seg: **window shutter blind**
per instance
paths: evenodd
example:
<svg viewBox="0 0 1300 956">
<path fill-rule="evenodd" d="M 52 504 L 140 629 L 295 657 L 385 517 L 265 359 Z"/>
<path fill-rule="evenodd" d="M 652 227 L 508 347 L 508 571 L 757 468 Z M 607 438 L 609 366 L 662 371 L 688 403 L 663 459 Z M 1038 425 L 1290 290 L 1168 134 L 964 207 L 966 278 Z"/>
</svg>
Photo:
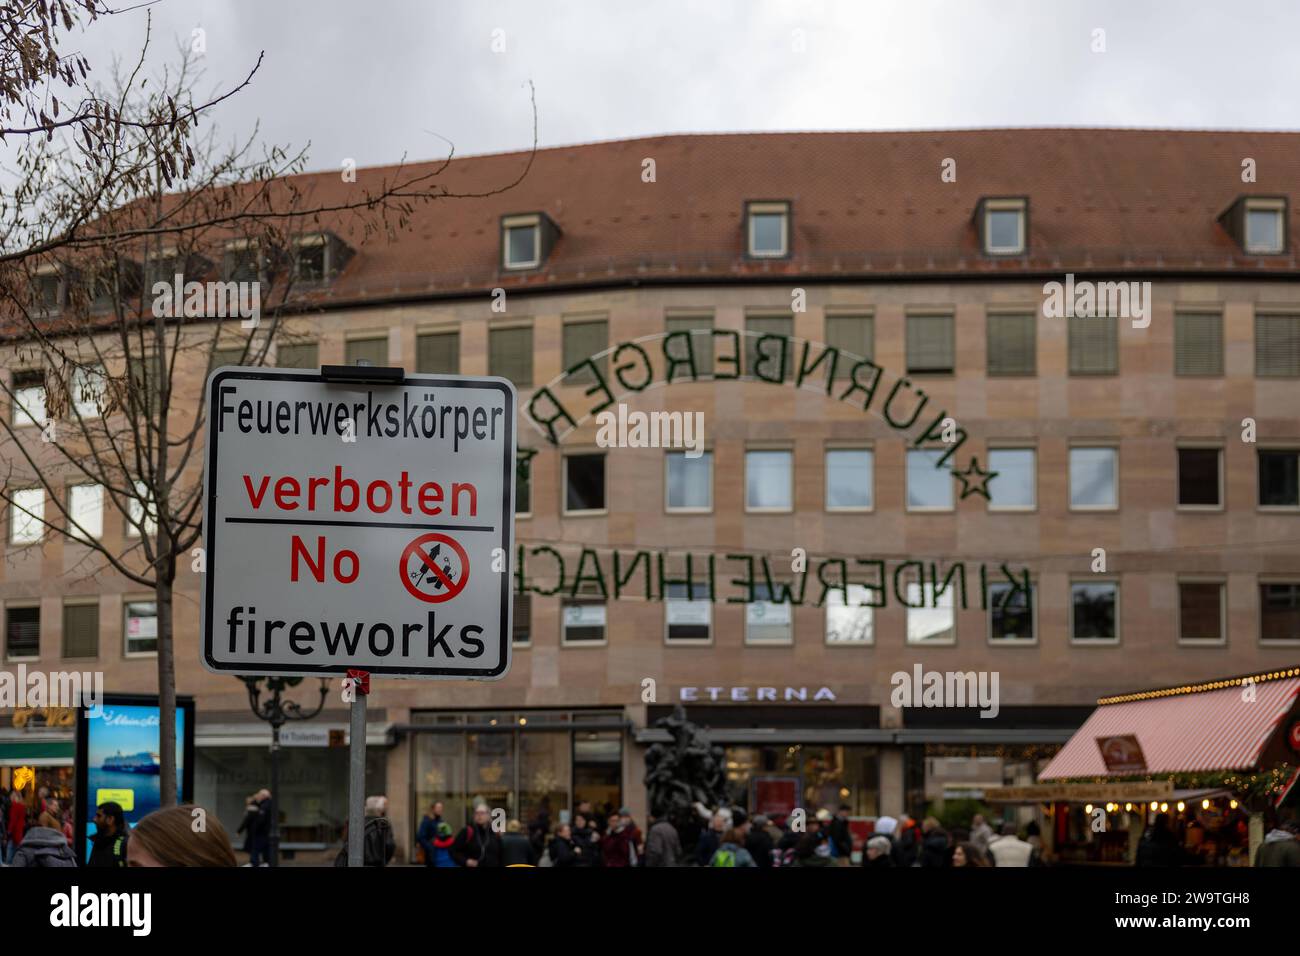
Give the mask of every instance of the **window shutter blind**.
<svg viewBox="0 0 1300 956">
<path fill-rule="evenodd" d="M 533 384 L 533 355 L 531 326 L 518 328 L 492 329 L 489 334 L 489 374 L 509 379 L 518 388 L 531 388 Z"/>
<path fill-rule="evenodd" d="M 388 363 L 388 337 L 350 341 L 346 343 L 345 353 L 347 365 L 351 366 L 356 364 L 358 360 L 367 360 L 375 367 L 386 367 Z"/>
<path fill-rule="evenodd" d="M 761 335 L 774 335 L 790 337 L 793 333 L 793 318 L 785 316 L 746 317 L 746 331 L 753 334 L 746 335 L 744 345 L 746 360 L 744 373 L 753 377 L 755 365 L 759 359 L 757 345 Z M 786 379 L 790 378 L 793 370 L 794 343 L 787 343 L 783 375 Z M 769 356 L 779 354 L 780 344 L 768 342 L 765 346 L 764 352 Z M 768 358 L 763 372 L 770 377 L 775 373 L 771 370 L 772 359 Z"/>
<path fill-rule="evenodd" d="M 426 374 L 459 374 L 459 332 L 451 332 L 424 334 L 417 337 L 417 371 Z"/>
<path fill-rule="evenodd" d="M 1223 341 L 1222 318 L 1219 314 L 1180 314 L 1175 316 L 1175 371 L 1177 375 L 1200 376 L 1221 376 L 1223 372 Z"/>
<path fill-rule="evenodd" d="M 67 658 L 92 658 L 98 656 L 98 643 L 99 609 L 97 605 L 96 604 L 64 606 L 64 643 L 63 656 Z"/>
<path fill-rule="evenodd" d="M 1256 376 L 1275 377 L 1300 377 L 1300 316 L 1290 315 L 1257 315 L 1255 327 L 1256 337 Z"/>
<path fill-rule="evenodd" d="M 319 367 L 318 346 L 315 342 L 309 343 L 281 344 L 277 345 L 277 367 L 295 369 L 315 369 Z"/>
<path fill-rule="evenodd" d="M 907 366 L 909 371 L 951 372 L 954 367 L 953 316 L 919 316 L 913 315 L 906 318 L 907 340 Z"/>
<path fill-rule="evenodd" d="M 690 341 L 697 374 L 700 378 L 713 373 L 713 353 L 712 332 L 714 323 L 712 316 L 670 316 L 666 321 L 666 331 L 670 333 L 682 331 L 692 332 Z M 679 356 L 684 355 L 684 342 L 679 344 L 675 342 L 672 347 L 673 354 Z M 688 377 L 688 372 L 682 371 L 675 377 Z"/>
<path fill-rule="evenodd" d="M 1113 316 L 1099 316 L 1079 317 L 1068 318 L 1069 328 L 1070 374 L 1111 374 L 1117 372 L 1117 319 Z"/>
<path fill-rule="evenodd" d="M 987 321 L 987 366 L 989 375 L 1020 376 L 1030 376 L 1036 373 L 1036 316 L 1032 314 L 1008 314 L 1004 315 L 989 315 Z"/>
<path fill-rule="evenodd" d="M 568 323 L 563 326 L 563 353 L 564 369 L 566 370 L 608 348 L 608 326 L 605 320 Z M 595 382 L 590 368 L 584 367 L 581 371 L 565 378 L 566 384 L 581 384 Z M 593 360 L 602 376 L 606 376 L 608 355 Z"/>
<path fill-rule="evenodd" d="M 825 344 L 851 354 L 838 357 L 836 372 L 836 379 L 849 379 L 854 366 L 859 359 L 873 360 L 874 342 L 873 318 L 869 316 L 828 316 L 825 321 Z"/>
</svg>

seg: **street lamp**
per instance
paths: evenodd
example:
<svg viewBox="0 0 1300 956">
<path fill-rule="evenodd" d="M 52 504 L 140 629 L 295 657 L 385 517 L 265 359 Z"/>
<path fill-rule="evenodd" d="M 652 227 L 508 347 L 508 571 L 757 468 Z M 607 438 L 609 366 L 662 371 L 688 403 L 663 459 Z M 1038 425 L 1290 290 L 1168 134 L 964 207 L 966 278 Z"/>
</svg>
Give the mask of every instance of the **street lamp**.
<svg viewBox="0 0 1300 956">
<path fill-rule="evenodd" d="M 312 719 L 323 709 L 328 690 L 328 679 L 321 678 L 320 698 L 314 709 L 306 711 L 295 701 L 282 699 L 282 692 L 301 683 L 302 677 L 272 677 L 246 676 L 240 678 L 247 686 L 250 706 L 255 716 L 270 723 L 272 731 L 272 741 L 270 750 L 272 807 L 269 843 L 269 862 L 272 867 L 278 866 L 278 855 L 280 838 L 279 821 L 280 804 L 279 773 L 280 729 L 287 721 Z M 265 702 L 261 701 L 263 680 L 271 696 Z"/>
</svg>

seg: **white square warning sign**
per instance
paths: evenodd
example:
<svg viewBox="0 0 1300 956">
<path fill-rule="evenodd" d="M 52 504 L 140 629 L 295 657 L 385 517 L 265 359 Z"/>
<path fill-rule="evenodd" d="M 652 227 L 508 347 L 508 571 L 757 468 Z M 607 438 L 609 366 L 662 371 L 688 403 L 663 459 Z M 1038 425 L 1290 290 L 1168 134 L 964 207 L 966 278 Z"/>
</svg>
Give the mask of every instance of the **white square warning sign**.
<svg viewBox="0 0 1300 956">
<path fill-rule="evenodd" d="M 204 534 L 208 562 L 201 614 L 204 665 L 210 670 L 243 674 L 338 674 L 351 667 L 390 677 L 496 679 L 508 673 L 511 647 L 511 565 L 514 507 L 516 394 L 512 383 L 500 378 L 412 376 L 397 382 L 327 380 L 315 371 L 222 367 L 208 377 Z"/>
</svg>

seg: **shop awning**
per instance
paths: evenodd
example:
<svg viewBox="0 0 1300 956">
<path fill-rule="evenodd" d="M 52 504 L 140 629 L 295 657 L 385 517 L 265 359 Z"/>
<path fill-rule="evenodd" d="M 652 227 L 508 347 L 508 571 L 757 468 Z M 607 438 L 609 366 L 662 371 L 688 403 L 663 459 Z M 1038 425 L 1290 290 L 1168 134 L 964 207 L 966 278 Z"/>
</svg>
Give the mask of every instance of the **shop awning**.
<svg viewBox="0 0 1300 956">
<path fill-rule="evenodd" d="M 1131 775 L 1135 772 L 1169 773 L 1252 768 L 1266 744 L 1294 703 L 1300 688 L 1300 676 L 1260 682 L 1254 686 L 1255 700 L 1243 700 L 1243 687 L 1236 685 L 1202 692 L 1100 705 L 1039 776 L 1040 780 Z M 1127 736 L 1136 736 L 1145 760 L 1145 770 L 1108 771 L 1097 740 Z"/>
<path fill-rule="evenodd" d="M 15 742 L 5 741 L 0 742 L 0 766 L 43 766 L 70 766 L 74 765 L 75 743 L 71 740 L 40 740 Z"/>
</svg>

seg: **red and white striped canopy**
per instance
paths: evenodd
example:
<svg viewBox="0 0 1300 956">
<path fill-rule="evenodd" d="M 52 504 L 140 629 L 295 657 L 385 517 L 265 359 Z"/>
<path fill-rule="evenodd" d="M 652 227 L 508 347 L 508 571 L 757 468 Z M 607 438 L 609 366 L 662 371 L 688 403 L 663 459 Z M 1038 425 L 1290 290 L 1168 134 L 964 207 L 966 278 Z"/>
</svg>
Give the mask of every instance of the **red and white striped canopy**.
<svg viewBox="0 0 1300 956">
<path fill-rule="evenodd" d="M 1260 682 L 1254 688 L 1255 700 L 1243 700 L 1243 688 L 1239 685 L 1216 690 L 1099 706 L 1048 765 L 1038 779 L 1047 780 L 1080 777 L 1125 776 L 1133 773 L 1109 773 L 1096 740 L 1134 734 L 1141 747 L 1149 773 L 1189 772 L 1252 767 L 1282 718 L 1291 710 L 1300 687 L 1300 677 Z"/>
</svg>

